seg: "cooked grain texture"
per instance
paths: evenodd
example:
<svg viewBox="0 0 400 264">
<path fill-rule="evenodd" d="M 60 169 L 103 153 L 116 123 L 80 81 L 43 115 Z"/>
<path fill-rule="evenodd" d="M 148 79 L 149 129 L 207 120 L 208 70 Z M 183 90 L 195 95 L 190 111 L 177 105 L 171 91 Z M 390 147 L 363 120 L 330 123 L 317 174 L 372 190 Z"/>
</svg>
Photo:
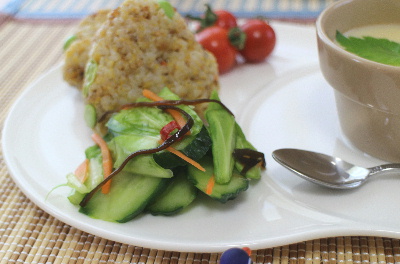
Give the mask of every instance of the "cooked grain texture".
<svg viewBox="0 0 400 264">
<path fill-rule="evenodd" d="M 155 92 L 159 91 L 164 87 L 168 87 L 182 98 L 190 99 L 203 98 L 208 98 L 212 89 L 218 89 L 218 71 L 216 61 L 212 54 L 206 51 L 196 42 L 193 34 L 188 28 L 185 20 L 176 12 L 171 19 L 167 16 L 156 1 L 148 0 L 126 0 L 120 7 L 110 12 L 105 22 L 95 34 L 89 55 L 89 61 L 98 65 L 94 81 L 90 82 L 85 78 L 87 88 L 86 103 L 95 106 L 98 118 L 108 111 L 114 110 L 122 105 L 135 101 L 141 94 L 143 89 L 149 89 Z M 97 128 L 102 127 L 101 123 Z"/>
<path fill-rule="evenodd" d="M 78 27 L 77 31 L 75 35 L 76 39 L 69 46 L 65 51 L 65 61 L 63 69 L 63 76 L 66 81 L 71 85 L 81 89 L 83 83 L 85 66 L 88 60 L 90 47 L 93 41 L 93 38 L 96 32 L 105 21 L 110 10 L 101 10 L 82 20 Z"/>
</svg>

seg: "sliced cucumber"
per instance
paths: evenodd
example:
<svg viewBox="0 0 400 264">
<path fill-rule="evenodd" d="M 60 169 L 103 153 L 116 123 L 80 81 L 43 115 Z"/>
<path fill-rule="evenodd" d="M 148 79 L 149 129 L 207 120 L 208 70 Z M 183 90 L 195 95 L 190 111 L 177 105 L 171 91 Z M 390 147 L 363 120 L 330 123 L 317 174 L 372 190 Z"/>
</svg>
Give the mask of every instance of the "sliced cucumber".
<svg viewBox="0 0 400 264">
<path fill-rule="evenodd" d="M 234 166 L 233 152 L 235 147 L 236 139 L 236 122 L 234 116 L 232 115 L 224 108 L 220 105 L 215 103 L 210 103 L 206 109 L 205 116 L 209 126 L 208 128 L 212 142 L 212 150 L 214 162 L 215 178 L 216 182 L 220 184 L 225 184 L 229 182 Z M 216 100 L 220 100 L 218 92 L 214 90 L 209 98 Z"/>
<path fill-rule="evenodd" d="M 147 205 L 156 195 L 162 191 L 166 183 L 166 179 L 154 177 L 136 175 L 122 171 L 112 180 L 110 192 L 108 194 L 104 194 L 100 191 L 96 192 L 85 207 L 80 207 L 80 212 L 94 218 L 112 222 L 127 222 L 142 212 Z"/>
<path fill-rule="evenodd" d="M 203 125 L 203 128 L 185 148 L 179 150 L 188 157 L 194 160 L 198 160 L 202 158 L 206 154 L 209 149 L 211 145 L 211 139 L 206 128 Z M 187 164 L 185 161 L 168 151 L 164 151 L 153 154 L 154 159 L 162 168 L 169 169 L 174 168 L 179 166 L 183 166 Z"/>
<path fill-rule="evenodd" d="M 214 159 L 215 171 L 215 179 L 217 183 L 222 184 L 227 184 L 230 180 L 232 173 L 234 165 L 234 160 L 232 154 L 235 147 L 236 134 L 235 131 L 235 120 L 233 116 L 229 114 L 226 110 L 212 110 L 206 112 L 206 118 L 209 124 L 209 131 L 212 141 L 212 151 Z"/>
<path fill-rule="evenodd" d="M 235 148 L 240 149 L 249 149 L 256 150 L 256 148 L 248 141 L 247 140 L 240 126 L 236 123 L 236 144 Z M 251 179 L 260 179 L 261 177 L 261 167 L 259 166 L 255 166 L 246 172 L 245 177 Z M 244 165 L 237 161 L 235 161 L 235 168 L 240 172 L 244 169 Z"/>
<path fill-rule="evenodd" d="M 84 198 L 85 194 L 83 193 L 78 192 L 76 189 L 72 189 L 71 192 L 68 197 L 67 197 L 70 202 L 75 205 L 79 205 L 79 204 L 82 200 Z"/>
<path fill-rule="evenodd" d="M 182 169 L 175 173 L 174 177 L 170 180 L 168 185 L 166 189 L 159 195 L 155 199 L 146 209 L 149 212 L 154 215 L 172 215 L 180 211 L 187 206 L 193 202 L 197 195 L 197 189 L 187 178 L 186 173 L 186 169 Z"/>
<path fill-rule="evenodd" d="M 239 174 L 236 170 L 234 170 L 230 181 L 226 184 L 219 184 L 215 182 L 211 193 L 207 194 L 207 188 L 211 178 L 213 177 L 214 171 L 213 161 L 211 157 L 207 156 L 202 159 L 198 162 L 206 169 L 205 173 L 191 166 L 188 167 L 188 177 L 198 189 L 208 195 L 212 198 L 221 202 L 224 203 L 237 197 L 240 192 L 247 190 L 249 185 L 249 181 L 244 177 Z"/>
</svg>

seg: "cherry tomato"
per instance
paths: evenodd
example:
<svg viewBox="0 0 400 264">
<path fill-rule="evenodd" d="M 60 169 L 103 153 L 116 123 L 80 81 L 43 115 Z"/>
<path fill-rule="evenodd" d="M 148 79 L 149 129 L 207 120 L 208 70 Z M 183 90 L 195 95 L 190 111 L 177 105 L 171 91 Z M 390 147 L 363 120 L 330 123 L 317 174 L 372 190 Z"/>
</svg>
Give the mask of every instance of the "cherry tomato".
<svg viewBox="0 0 400 264">
<path fill-rule="evenodd" d="M 215 15 L 216 13 L 217 19 L 214 24 L 216 26 L 218 26 L 224 28 L 228 30 L 237 26 L 237 21 L 235 16 L 231 13 L 225 10 L 218 10 L 214 11 Z"/>
<path fill-rule="evenodd" d="M 230 44 L 228 37 L 228 30 L 217 26 L 213 26 L 207 28 L 196 34 L 196 41 L 200 43 L 203 47 L 205 49 L 211 52 L 215 57 L 217 61 L 220 74 L 224 73 L 228 71 L 235 65 L 237 52 L 235 48 Z"/>
<path fill-rule="evenodd" d="M 268 24 L 262 20 L 256 19 L 248 20 L 248 21 L 240 27 L 246 35 L 246 40 L 243 48 L 240 52 L 241 54 L 247 62 L 258 62 L 262 61 L 270 55 L 274 48 L 276 43 L 276 36 L 274 31 L 272 27 Z"/>
<path fill-rule="evenodd" d="M 199 17 L 189 15 L 185 16 L 189 19 L 192 20 L 199 22 L 199 23 L 196 29 L 196 33 L 208 27 L 214 26 L 218 26 L 224 28 L 228 30 L 232 28 L 237 27 L 237 20 L 235 16 L 230 12 L 226 10 L 219 10 L 213 11 L 213 10 L 210 5 L 206 4 L 206 10 L 203 15 Z"/>
</svg>

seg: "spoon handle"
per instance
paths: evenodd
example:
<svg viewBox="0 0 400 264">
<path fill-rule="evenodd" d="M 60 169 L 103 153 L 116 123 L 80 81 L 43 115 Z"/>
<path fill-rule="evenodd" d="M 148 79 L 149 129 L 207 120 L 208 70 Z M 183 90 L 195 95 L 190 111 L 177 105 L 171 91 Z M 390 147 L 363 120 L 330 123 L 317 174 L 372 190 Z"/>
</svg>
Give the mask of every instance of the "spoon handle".
<svg viewBox="0 0 400 264">
<path fill-rule="evenodd" d="M 386 172 L 398 170 L 400 171 L 400 163 L 389 163 L 391 164 L 386 164 L 380 165 L 373 167 L 369 168 L 370 172 L 369 176 L 371 176 L 377 173 L 382 172 Z"/>
</svg>

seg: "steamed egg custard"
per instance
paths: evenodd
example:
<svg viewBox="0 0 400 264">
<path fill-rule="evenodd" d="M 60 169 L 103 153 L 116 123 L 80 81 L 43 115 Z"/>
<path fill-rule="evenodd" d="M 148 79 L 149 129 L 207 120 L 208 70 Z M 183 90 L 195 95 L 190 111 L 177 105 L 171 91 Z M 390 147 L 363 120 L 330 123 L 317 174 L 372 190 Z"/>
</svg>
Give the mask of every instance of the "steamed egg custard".
<svg viewBox="0 0 400 264">
<path fill-rule="evenodd" d="M 395 42 L 399 42 L 400 44 L 400 24 L 375 24 L 373 25 L 369 25 L 361 27 L 354 28 L 344 33 L 344 35 L 354 37 L 360 38 L 368 36 L 370 37 L 387 39 Z"/>
</svg>

